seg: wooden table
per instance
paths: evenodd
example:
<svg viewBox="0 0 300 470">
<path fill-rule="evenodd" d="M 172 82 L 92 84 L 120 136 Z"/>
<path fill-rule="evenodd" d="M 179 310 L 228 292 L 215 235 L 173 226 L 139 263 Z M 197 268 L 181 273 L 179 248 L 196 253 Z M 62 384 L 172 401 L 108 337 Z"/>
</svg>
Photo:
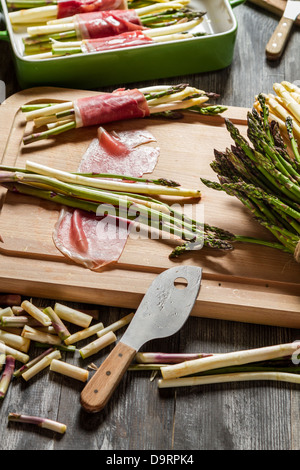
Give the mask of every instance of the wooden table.
<svg viewBox="0 0 300 470">
<path fill-rule="evenodd" d="M 205 450 L 300 450 L 300 394 L 298 386 L 280 383 L 238 383 L 158 391 L 156 379 L 151 381 L 149 372 L 128 372 L 105 410 L 99 414 L 88 415 L 80 409 L 79 398 L 82 384 L 62 376 L 44 373 L 28 384 L 24 382 L 10 388 L 9 394 L 0 406 L 1 450 L 132 450 L 192 451 Z M 248 3 L 235 9 L 239 27 L 233 63 L 227 69 L 217 72 L 170 79 L 169 83 L 187 82 L 203 89 L 220 93 L 219 102 L 228 105 L 250 107 L 257 92 L 271 92 L 273 83 L 286 79 L 292 82 L 299 79 L 299 54 L 300 32 L 298 27 L 294 29 L 281 62 L 267 63 L 264 52 L 265 46 L 278 21 L 276 17 Z M 180 332 L 171 338 L 150 342 L 145 350 L 172 352 L 213 352 L 217 353 L 271 345 L 299 339 L 299 330 L 191 317 Z M 34 415 L 46 416 L 68 424 L 68 430 L 64 436 L 58 437 L 51 432 L 13 423 L 7 424 L 7 415 L 11 410 Z M 7 97 L 19 90 L 14 74 L 14 70 L 9 44 L 0 43 L 0 80 L 5 81 Z M 127 314 L 129 310 L 97 306 L 101 322 L 108 324 Z M 37 305 L 53 305 L 51 300 L 33 299 Z M 106 354 L 102 354 L 94 360 L 99 365 Z M 145 87 L 149 83 L 132 84 Z"/>
</svg>

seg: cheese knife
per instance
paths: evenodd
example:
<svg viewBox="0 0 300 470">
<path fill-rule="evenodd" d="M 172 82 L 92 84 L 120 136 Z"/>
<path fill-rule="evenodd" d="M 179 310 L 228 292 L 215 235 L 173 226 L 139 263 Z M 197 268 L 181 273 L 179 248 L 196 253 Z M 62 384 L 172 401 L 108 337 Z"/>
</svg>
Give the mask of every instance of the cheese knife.
<svg viewBox="0 0 300 470">
<path fill-rule="evenodd" d="M 266 55 L 269 60 L 276 60 L 280 58 L 286 45 L 290 33 L 293 25 L 297 17 L 300 13 L 300 1 L 292 0 L 287 0 L 286 8 L 285 9 L 283 15 L 280 20 L 266 47 Z"/>
<path fill-rule="evenodd" d="M 194 266 L 181 266 L 171 268 L 164 271 L 155 278 L 143 298 L 134 316 L 121 339 L 107 357 L 81 392 L 81 404 L 84 409 L 91 413 L 100 411 L 104 408 L 141 346 L 153 339 L 167 337 L 176 333 L 183 325 L 189 316 L 199 293 L 202 275 L 202 269 Z"/>
</svg>

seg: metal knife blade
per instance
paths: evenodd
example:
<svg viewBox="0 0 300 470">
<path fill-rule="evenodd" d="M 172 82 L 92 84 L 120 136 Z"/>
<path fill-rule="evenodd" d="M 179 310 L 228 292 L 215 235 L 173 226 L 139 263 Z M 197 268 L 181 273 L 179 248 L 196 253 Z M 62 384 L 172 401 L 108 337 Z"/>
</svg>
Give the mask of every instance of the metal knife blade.
<svg viewBox="0 0 300 470">
<path fill-rule="evenodd" d="M 182 266 L 167 270 L 160 274 L 151 285 L 138 308 L 130 325 L 122 338 L 122 342 L 137 350 L 148 341 L 152 339 L 170 336 L 179 330 L 188 317 L 197 297 L 199 292 L 202 272 L 201 268 L 190 266 Z M 180 289 L 175 286 L 174 282 L 176 278 L 184 278 L 187 282 L 185 289 Z"/>
<path fill-rule="evenodd" d="M 295 20 L 300 13 L 300 0 L 288 0 L 283 15 L 280 20 L 266 47 L 266 55 L 269 60 L 278 60 L 281 56 L 286 45 L 291 31 Z"/>
<path fill-rule="evenodd" d="M 294 0 L 288 0 L 287 3 L 283 16 L 285 18 L 290 19 L 294 21 L 300 13 L 300 1 Z"/>
<path fill-rule="evenodd" d="M 89 412 L 96 412 L 101 410 L 106 404 L 141 346 L 150 340 L 169 336 L 176 333 L 183 325 L 189 316 L 199 293 L 202 275 L 202 269 L 194 266 L 181 266 L 168 269 L 156 277 L 147 291 L 124 335 L 85 387 L 81 393 L 81 403 L 84 409 Z M 179 289 L 175 284 L 178 279 L 183 279 L 184 282 Z"/>
</svg>

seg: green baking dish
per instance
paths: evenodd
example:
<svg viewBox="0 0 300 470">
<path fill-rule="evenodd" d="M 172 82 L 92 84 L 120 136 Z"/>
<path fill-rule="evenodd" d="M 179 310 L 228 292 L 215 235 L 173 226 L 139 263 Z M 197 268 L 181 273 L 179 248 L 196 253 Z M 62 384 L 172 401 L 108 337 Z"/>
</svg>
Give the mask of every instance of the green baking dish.
<svg viewBox="0 0 300 470">
<path fill-rule="evenodd" d="M 14 31 L 10 23 L 5 0 L 0 0 L 7 30 L 0 32 L 0 38 L 10 41 L 15 63 L 17 77 L 21 88 L 49 85 L 84 89 L 97 88 L 105 86 L 172 77 L 200 73 L 222 69 L 230 65 L 232 61 L 237 31 L 237 22 L 232 10 L 236 6 L 242 4 L 246 0 L 191 0 L 191 8 L 207 12 L 204 20 L 199 27 L 209 35 L 188 39 L 134 47 L 119 50 L 76 55 L 39 60 L 32 60 L 28 57 L 22 57 L 23 48 L 22 39 L 26 30 Z"/>
</svg>

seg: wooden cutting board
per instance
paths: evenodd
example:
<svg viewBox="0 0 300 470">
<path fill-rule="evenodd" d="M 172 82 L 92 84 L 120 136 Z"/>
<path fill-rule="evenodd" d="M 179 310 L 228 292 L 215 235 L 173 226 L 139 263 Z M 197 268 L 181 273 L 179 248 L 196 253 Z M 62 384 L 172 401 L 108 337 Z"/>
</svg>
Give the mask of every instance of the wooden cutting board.
<svg viewBox="0 0 300 470">
<path fill-rule="evenodd" d="M 203 267 L 203 278 L 201 290 L 192 313 L 197 316 L 298 328 L 300 324 L 300 265 L 295 262 L 292 256 L 273 249 L 250 244 L 236 244 L 234 251 L 226 252 L 205 248 L 192 254 L 187 254 L 177 260 L 171 260 L 168 256 L 176 244 L 175 240 L 160 240 L 141 238 L 128 240 L 118 263 L 109 268 L 97 273 L 86 269 L 69 261 L 57 250 L 52 241 L 53 228 L 59 213 L 59 208 L 51 203 L 3 192 L 3 205 L 0 220 L 0 232 L 4 242 L 0 244 L 0 291 L 54 299 L 85 302 L 136 309 L 157 273 L 177 264 L 197 265 Z M 167 177 L 178 181 L 185 187 L 200 188 L 202 193 L 201 203 L 186 199 L 188 205 L 186 211 L 195 214 L 204 213 L 204 221 L 231 231 L 237 234 L 270 239 L 269 233 L 255 222 L 239 202 L 227 195 L 207 188 L 200 182 L 200 176 L 216 180 L 209 163 L 213 160 L 213 149 L 224 150 L 232 141 L 224 125 L 224 116 L 229 117 L 245 134 L 247 109 L 230 107 L 223 116 L 203 117 L 189 113 L 184 119 L 177 121 L 150 119 L 119 122 L 105 126 L 107 130 L 147 129 L 154 135 L 160 148 L 160 157 L 152 176 Z M 17 93 L 6 100 L 0 107 L 0 129 L 2 137 L 0 144 L 0 156 L 3 164 L 24 167 L 26 160 L 35 161 L 58 168 L 74 171 L 87 147 L 96 135 L 96 128 L 85 128 L 59 135 L 55 139 L 24 146 L 21 139 L 30 129 L 19 109 L 22 104 L 37 102 L 68 100 L 93 94 L 93 92 L 55 88 L 34 88 Z"/>
<path fill-rule="evenodd" d="M 284 11 L 286 6 L 287 0 L 248 0 L 252 3 L 275 14 L 276 15 L 281 17 Z M 299 27 L 300 24 L 300 17 L 299 15 L 295 22 Z"/>
</svg>

